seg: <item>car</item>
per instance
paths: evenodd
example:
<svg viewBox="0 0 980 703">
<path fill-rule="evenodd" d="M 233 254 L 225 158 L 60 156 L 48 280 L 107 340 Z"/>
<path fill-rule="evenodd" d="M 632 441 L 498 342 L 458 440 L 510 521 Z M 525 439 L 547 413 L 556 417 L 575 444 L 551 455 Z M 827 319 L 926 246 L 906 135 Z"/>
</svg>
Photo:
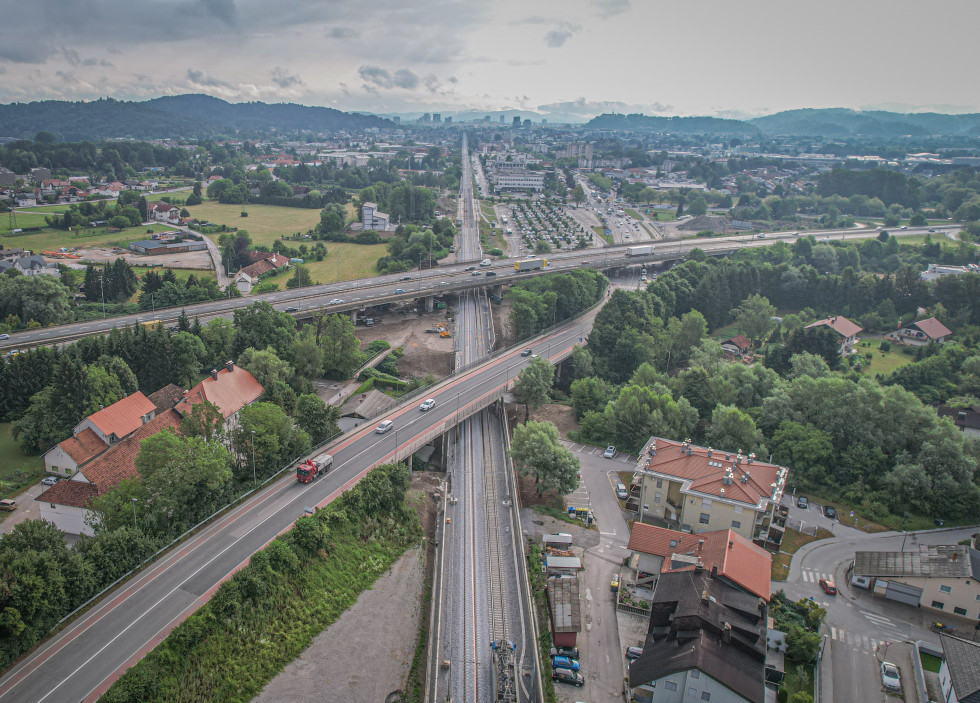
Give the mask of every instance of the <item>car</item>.
<svg viewBox="0 0 980 703">
<path fill-rule="evenodd" d="M 616 486 L 616 494 L 618 499 L 622 500 L 626 500 L 628 497 L 628 492 L 624 484 L 620 482 Z"/>
<path fill-rule="evenodd" d="M 642 655 L 642 648 L 633 646 L 626 648 L 626 658 L 632 661 L 638 658 Z"/>
<path fill-rule="evenodd" d="M 465 268 L 464 271 L 474 271 L 476 270 L 476 266 L 475 266 L 472 265 Z"/>
<path fill-rule="evenodd" d="M 764 233 L 759 233 L 756 237 L 762 239 L 766 238 L 766 234 Z"/>
<path fill-rule="evenodd" d="M 796 236 L 798 237 L 800 233 L 798 232 L 794 232 L 793 231 L 792 236 Z"/>
<path fill-rule="evenodd" d="M 5 333 L 1 334 L 0 335 L 0 340 L 5 340 L 9 339 L 9 334 Z"/>
<path fill-rule="evenodd" d="M 336 298 L 329 300 L 328 304 L 331 305 L 343 304 L 345 300 L 337 298 Z"/>
<path fill-rule="evenodd" d="M 585 680 L 581 675 L 567 669 L 557 668 L 558 669 L 553 669 L 552 676 L 553 681 L 575 685 L 580 687 L 584 686 Z"/>
<path fill-rule="evenodd" d="M 51 486 L 56 485 L 60 481 L 60 477 L 54 476 L 48 476 L 43 478 L 41 482 L 42 485 Z"/>
<path fill-rule="evenodd" d="M 831 595 L 837 595 L 837 589 L 835 584 L 833 580 L 829 579 L 820 579 L 817 584 L 823 589 L 826 594 Z"/>
<path fill-rule="evenodd" d="M 609 445 L 603 453 L 603 457 L 611 459 L 615 457 L 616 453 L 616 449 L 614 445 Z"/>
<path fill-rule="evenodd" d="M 552 668 L 559 668 L 568 669 L 576 672 L 580 670 L 580 664 L 578 660 L 559 655 L 559 656 L 552 657 Z"/>
<path fill-rule="evenodd" d="M 441 286 L 448 286 L 450 285 L 449 282 L 445 281 L 442 281 L 438 284 Z"/>
<path fill-rule="evenodd" d="M 411 278 L 413 277 L 405 275 L 407 276 L 403 276 L 398 280 L 403 281 L 409 281 L 413 279 Z"/>
<path fill-rule="evenodd" d="M 11 499 L 2 499 L 0 502 L 0 511 L 6 511 L 8 512 L 16 510 L 16 501 Z"/>
<path fill-rule="evenodd" d="M 474 270 L 471 274 L 473 276 L 478 277 L 482 275 L 482 272 Z"/>
<path fill-rule="evenodd" d="M 296 307 L 286 307 L 284 311 L 288 313 L 298 312 L 300 308 Z"/>
<path fill-rule="evenodd" d="M 808 509 L 808 498 L 801 495 L 797 500 L 797 507 L 804 509 Z"/>
<path fill-rule="evenodd" d="M 526 348 L 521 352 L 521 356 L 524 357 L 528 357 L 532 355 L 532 349 L 530 348 Z"/>
<path fill-rule="evenodd" d="M 904 225 L 900 227 L 900 230 L 907 230 L 908 228 L 908 226 Z"/>
<path fill-rule="evenodd" d="M 930 228 L 927 232 L 934 233 L 937 231 L 934 228 Z"/>
<path fill-rule="evenodd" d="M 435 399 L 427 399 L 419 407 L 420 411 L 424 412 L 432 409 L 435 405 Z"/>
<path fill-rule="evenodd" d="M 535 360 L 540 358 L 540 355 L 536 353 L 532 353 L 530 356 L 531 361 L 532 360 Z"/>
<path fill-rule="evenodd" d="M 392 428 L 394 423 L 391 419 L 383 421 L 377 426 L 376 431 L 377 434 L 383 434 L 387 432 Z"/>
<path fill-rule="evenodd" d="M 396 294 L 403 294 L 407 292 L 403 289 L 399 288 L 397 289 L 395 289 L 394 292 Z"/>
<path fill-rule="evenodd" d="M 888 662 L 882 662 L 880 665 L 880 671 L 882 684 L 885 689 L 892 691 L 901 692 L 901 679 L 899 669 L 895 664 Z"/>
<path fill-rule="evenodd" d="M 824 513 L 826 517 L 831 519 L 836 520 L 838 516 L 836 508 L 833 506 L 824 506 Z"/>
<path fill-rule="evenodd" d="M 492 261 L 489 259 L 484 259 L 480 262 L 480 266 L 485 267 L 487 267 L 492 265 Z"/>
</svg>

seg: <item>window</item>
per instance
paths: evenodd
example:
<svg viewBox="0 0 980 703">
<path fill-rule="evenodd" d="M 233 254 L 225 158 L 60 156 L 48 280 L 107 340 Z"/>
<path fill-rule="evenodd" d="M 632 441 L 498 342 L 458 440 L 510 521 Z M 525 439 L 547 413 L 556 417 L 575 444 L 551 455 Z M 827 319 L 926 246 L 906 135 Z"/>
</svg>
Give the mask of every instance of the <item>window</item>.
<svg viewBox="0 0 980 703">
<path fill-rule="evenodd" d="M 979 594 L 975 596 L 975 600 L 978 601 L 980 601 L 980 594 Z"/>
<path fill-rule="evenodd" d="M 690 678 L 697 680 L 700 679 L 700 671 L 696 669 L 692 669 L 690 672 Z"/>
<path fill-rule="evenodd" d="M 931 607 L 942 610 L 943 608 L 944 610 L 944 603 L 942 602 L 933 600 L 931 604 Z"/>
<path fill-rule="evenodd" d="M 954 613 L 961 616 L 966 616 L 968 611 L 964 608 L 954 606 Z"/>
<path fill-rule="evenodd" d="M 661 493 L 656 493 L 655 496 L 655 503 L 660 503 L 661 501 Z"/>
<path fill-rule="evenodd" d="M 72 475 L 72 471 L 74 471 L 70 468 L 66 468 L 65 471 L 66 476 L 68 476 Z"/>
<path fill-rule="evenodd" d="M 734 519 L 731 523 L 732 530 L 733 529 L 740 529 L 741 525 L 740 521 L 735 521 Z"/>
<path fill-rule="evenodd" d="M 669 691 L 677 691 L 678 687 L 676 682 L 670 681 L 665 681 L 664 688 Z"/>
<path fill-rule="evenodd" d="M 710 519 L 710 515 L 707 513 L 701 513 L 700 516 L 699 522 L 706 525 L 709 524 Z"/>
<path fill-rule="evenodd" d="M 701 695 L 701 700 L 704 701 L 710 701 L 711 697 L 711 696 L 710 692 L 704 691 Z"/>
<path fill-rule="evenodd" d="M 677 546 L 677 541 L 672 539 L 671 541 L 670 539 L 670 547 L 674 548 L 675 547 Z"/>
<path fill-rule="evenodd" d="M 693 697 L 697 696 L 697 689 L 692 687 L 689 687 L 687 693 L 688 696 Z"/>
<path fill-rule="evenodd" d="M 657 479 L 656 483 L 656 487 L 658 488 L 662 488 L 663 486 L 663 480 L 661 479 Z"/>
<path fill-rule="evenodd" d="M 742 513 L 743 509 L 741 506 L 734 506 L 732 507 L 733 513 L 740 514 Z"/>
<path fill-rule="evenodd" d="M 943 593 L 950 594 L 952 589 L 951 590 L 951 586 L 945 585 L 940 585 L 940 586 L 939 590 Z"/>
</svg>

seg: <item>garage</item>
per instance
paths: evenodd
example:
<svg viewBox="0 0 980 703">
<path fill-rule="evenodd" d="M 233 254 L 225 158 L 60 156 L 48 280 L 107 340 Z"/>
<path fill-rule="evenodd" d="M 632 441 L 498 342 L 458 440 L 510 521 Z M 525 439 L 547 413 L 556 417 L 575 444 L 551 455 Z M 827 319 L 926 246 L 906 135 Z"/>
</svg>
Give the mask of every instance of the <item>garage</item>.
<svg viewBox="0 0 980 703">
<path fill-rule="evenodd" d="M 922 589 L 893 581 L 889 581 L 885 591 L 885 598 L 894 600 L 914 606 L 918 606 L 921 599 Z"/>
</svg>

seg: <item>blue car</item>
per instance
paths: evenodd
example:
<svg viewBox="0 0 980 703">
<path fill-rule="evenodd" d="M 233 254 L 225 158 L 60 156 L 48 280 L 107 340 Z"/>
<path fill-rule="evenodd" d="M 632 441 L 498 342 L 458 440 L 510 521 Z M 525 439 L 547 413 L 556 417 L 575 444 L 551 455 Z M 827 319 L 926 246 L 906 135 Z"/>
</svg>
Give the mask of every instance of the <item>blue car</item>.
<svg viewBox="0 0 980 703">
<path fill-rule="evenodd" d="M 580 664 L 577 660 L 561 656 L 552 657 L 552 668 L 562 668 L 577 672 L 580 668 Z"/>
</svg>

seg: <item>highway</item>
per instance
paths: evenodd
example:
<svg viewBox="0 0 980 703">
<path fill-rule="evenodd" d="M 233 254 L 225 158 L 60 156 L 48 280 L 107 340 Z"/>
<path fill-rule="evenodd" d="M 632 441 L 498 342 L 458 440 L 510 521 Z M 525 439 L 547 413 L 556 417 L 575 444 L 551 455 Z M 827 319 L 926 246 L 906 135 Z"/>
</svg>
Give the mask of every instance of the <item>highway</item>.
<svg viewBox="0 0 980 703">
<path fill-rule="evenodd" d="M 626 245 L 549 254 L 547 270 L 516 273 L 513 259 L 499 259 L 489 267 L 478 267 L 476 273 L 464 270 L 480 260 L 479 246 L 459 252 L 459 263 L 413 273 L 395 274 L 354 281 L 319 285 L 259 295 L 225 299 L 185 306 L 183 310 L 191 317 L 199 317 L 203 323 L 215 317 L 230 317 L 236 309 L 244 308 L 257 301 L 269 301 L 276 309 L 287 310 L 300 318 L 319 311 L 336 312 L 357 311 L 377 304 L 407 302 L 430 296 L 442 296 L 495 285 L 507 285 L 526 277 L 587 266 L 595 269 L 606 270 L 636 263 L 653 263 L 683 259 L 692 248 L 699 248 L 713 255 L 732 253 L 746 247 L 767 246 L 777 241 L 794 242 L 797 238 L 794 232 L 787 231 L 764 235 L 742 235 L 704 239 L 668 240 L 656 243 L 653 254 L 642 257 L 626 257 Z M 166 324 L 174 323 L 182 308 L 169 308 L 130 315 L 11 333 L 9 340 L 0 340 L 0 350 L 23 350 L 33 346 L 59 343 L 94 334 L 104 334 L 114 328 L 136 324 L 140 321 L 159 320 Z M 877 232 L 868 228 L 810 232 L 819 241 L 865 239 L 877 236 Z M 897 236 L 926 235 L 929 227 L 892 232 Z M 945 233 L 959 232 L 958 224 L 942 228 Z"/>
</svg>

